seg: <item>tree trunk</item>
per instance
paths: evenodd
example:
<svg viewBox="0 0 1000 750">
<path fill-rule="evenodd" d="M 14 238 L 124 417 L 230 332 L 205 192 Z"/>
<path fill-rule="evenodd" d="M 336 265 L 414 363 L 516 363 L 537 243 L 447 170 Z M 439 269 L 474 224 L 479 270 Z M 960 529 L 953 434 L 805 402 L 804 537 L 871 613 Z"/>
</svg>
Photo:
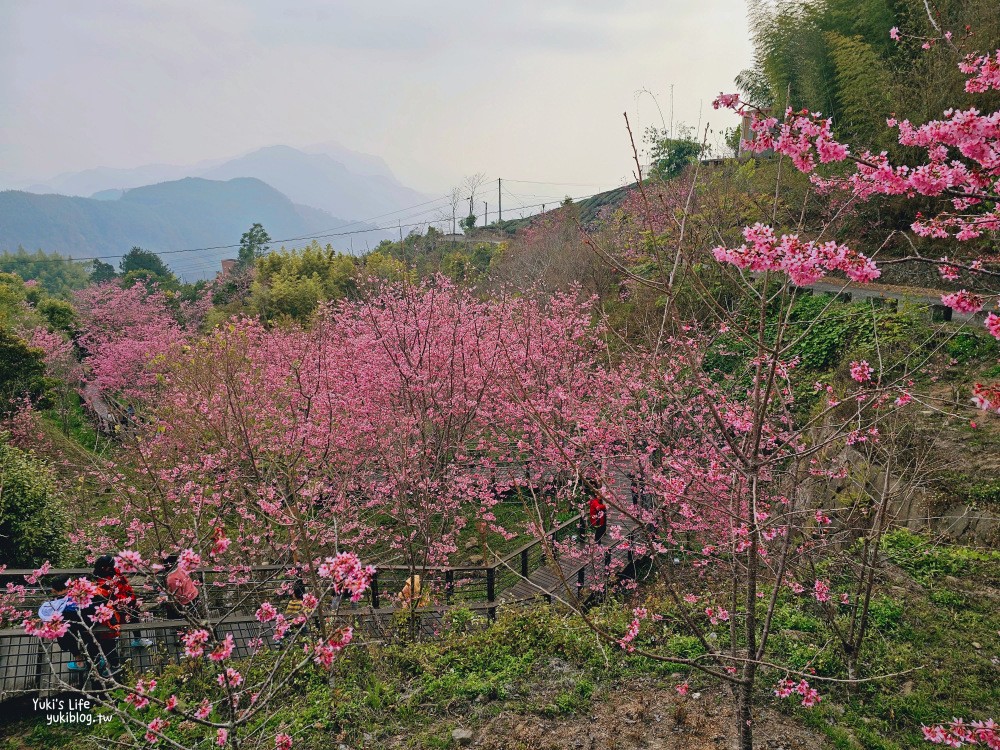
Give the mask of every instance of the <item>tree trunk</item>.
<svg viewBox="0 0 1000 750">
<path fill-rule="evenodd" d="M 744 679 L 739 686 L 737 693 L 736 721 L 737 725 L 737 750 L 753 750 L 753 717 L 752 713 L 753 689 L 754 679 Z"/>
</svg>

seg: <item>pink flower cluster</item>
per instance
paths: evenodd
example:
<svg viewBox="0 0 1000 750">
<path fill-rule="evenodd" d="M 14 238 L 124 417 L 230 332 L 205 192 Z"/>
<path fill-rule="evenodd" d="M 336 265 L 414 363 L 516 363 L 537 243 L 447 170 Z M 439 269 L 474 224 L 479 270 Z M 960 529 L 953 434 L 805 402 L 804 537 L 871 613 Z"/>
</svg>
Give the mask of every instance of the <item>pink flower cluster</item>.
<svg viewBox="0 0 1000 750">
<path fill-rule="evenodd" d="M 56 613 L 47 622 L 36 619 L 27 619 L 22 622 L 22 627 L 26 634 L 52 640 L 59 638 L 65 634 L 69 628 L 69 624 L 65 622 L 60 614 Z"/>
<path fill-rule="evenodd" d="M 971 293 L 964 289 L 957 292 L 942 295 L 941 300 L 943 304 L 958 312 L 966 314 L 973 314 L 979 312 L 985 306 L 985 301 L 981 295 Z"/>
<path fill-rule="evenodd" d="M 345 627 L 333 636 L 324 641 L 320 641 L 313 645 L 314 662 L 318 665 L 326 669 L 330 668 L 337 654 L 351 642 L 353 635 L 353 629 L 349 627 Z"/>
<path fill-rule="evenodd" d="M 244 679 L 241 673 L 232 667 L 228 667 L 224 673 L 219 673 L 216 678 L 219 685 L 223 687 L 227 686 L 231 688 L 237 687 L 243 683 Z"/>
<path fill-rule="evenodd" d="M 116 569 L 120 572 L 126 574 L 139 572 L 144 565 L 144 561 L 140 552 L 129 550 L 124 550 L 116 556 L 114 561 Z"/>
<path fill-rule="evenodd" d="M 258 609 L 255 614 L 257 620 L 262 623 L 273 621 L 279 614 L 277 609 L 269 602 L 263 602 Z"/>
<path fill-rule="evenodd" d="M 874 371 L 867 361 L 864 360 L 860 361 L 852 361 L 850 365 L 850 372 L 852 379 L 859 383 L 864 383 L 869 382 Z"/>
<path fill-rule="evenodd" d="M 47 561 L 39 568 L 34 570 L 32 573 L 25 576 L 26 582 L 30 584 L 37 584 L 41 579 L 43 577 L 48 574 L 51 569 L 51 563 Z"/>
<path fill-rule="evenodd" d="M 951 722 L 945 725 L 927 726 L 922 726 L 922 732 L 925 740 L 934 744 L 942 744 L 949 747 L 958 748 L 964 745 L 976 746 L 981 745 L 993 750 L 1000 750 L 1000 725 L 991 719 L 984 721 L 974 721 L 967 724 L 960 718 L 953 718 Z"/>
<path fill-rule="evenodd" d="M 785 120 L 781 123 L 774 117 L 761 118 L 756 112 L 750 125 L 755 135 L 752 139 L 742 143 L 743 148 L 759 153 L 772 150 L 788 156 L 799 171 L 810 172 L 814 170 L 818 161 L 822 163 L 838 162 L 847 159 L 850 153 L 848 147 L 834 139 L 832 132 L 832 119 L 822 117 L 820 113 L 809 113 L 806 109 L 796 113 L 789 107 L 785 113 Z M 720 94 L 713 102 L 713 107 L 731 109 L 743 114 L 748 108 L 736 94 Z"/>
<path fill-rule="evenodd" d="M 641 623 L 648 615 L 648 610 L 642 607 L 639 607 L 633 610 L 633 618 L 624 635 L 618 641 L 619 646 L 630 653 L 635 651 L 635 647 L 631 645 L 640 632 Z"/>
<path fill-rule="evenodd" d="M 1000 317 L 991 312 L 986 316 L 985 325 L 988 332 L 995 338 L 1000 339 Z"/>
<path fill-rule="evenodd" d="M 135 684 L 134 692 L 130 692 L 125 698 L 125 702 L 131 704 L 139 711 L 149 705 L 149 700 L 148 696 L 155 688 L 157 684 L 156 680 L 152 679 L 148 680 L 140 679 Z"/>
<path fill-rule="evenodd" d="M 995 411 L 1000 412 L 1000 385 L 996 384 L 987 386 L 976 382 L 973 387 L 973 395 L 971 400 L 976 407 L 986 411 Z"/>
<path fill-rule="evenodd" d="M 234 649 L 235 643 L 232 634 L 226 634 L 225 639 L 220 643 L 216 647 L 209 655 L 210 660 L 218 662 L 230 658 Z"/>
<path fill-rule="evenodd" d="M 155 744 L 160 740 L 159 733 L 160 733 L 169 726 L 169 722 L 161 717 L 158 717 L 149 722 L 144 738 L 149 744 Z"/>
<path fill-rule="evenodd" d="M 97 593 L 98 586 L 84 577 L 82 577 L 68 581 L 68 593 L 70 600 L 74 602 L 82 609 L 89 607 Z"/>
<path fill-rule="evenodd" d="M 212 549 L 209 554 L 213 557 L 223 554 L 228 548 L 231 543 L 229 539 L 224 536 L 220 536 L 215 539 Z"/>
<path fill-rule="evenodd" d="M 716 260 L 756 272 L 773 270 L 786 273 L 795 285 L 808 285 L 822 278 L 830 271 L 841 271 L 856 282 L 869 282 L 879 277 L 881 273 L 872 260 L 863 255 L 835 242 L 818 243 L 813 241 L 803 241 L 796 235 L 782 235 L 778 239 L 771 227 L 759 223 L 743 229 L 746 243 L 736 248 L 717 247 L 712 251 Z"/>
<path fill-rule="evenodd" d="M 814 584 L 814 595 L 817 601 L 823 603 L 830 601 L 831 590 L 828 581 L 824 581 L 820 579 L 817 579 Z"/>
<path fill-rule="evenodd" d="M 201 557 L 193 549 L 185 549 L 178 555 L 178 568 L 185 572 L 189 572 L 199 567 L 202 563 Z"/>
<path fill-rule="evenodd" d="M 948 262 L 948 257 L 946 256 L 939 259 L 940 261 L 937 268 L 939 274 L 944 280 L 953 281 L 960 279 L 960 273 L 958 268 Z"/>
<path fill-rule="evenodd" d="M 212 706 L 207 698 L 203 700 L 194 714 L 197 719 L 204 720 L 211 714 Z"/>
<path fill-rule="evenodd" d="M 210 636 L 209 631 L 202 629 L 198 629 L 184 633 L 181 638 L 185 648 L 185 656 L 192 658 L 200 658 L 204 653 L 205 646 L 209 640 Z"/>
<path fill-rule="evenodd" d="M 350 594 L 351 602 L 357 602 L 362 598 L 364 591 L 368 588 L 375 573 L 375 568 L 371 566 L 363 566 L 357 555 L 350 553 L 343 552 L 333 557 L 327 557 L 319 566 L 317 570 L 319 577 L 332 579 L 334 591 L 338 594 Z"/>
<path fill-rule="evenodd" d="M 980 56 L 970 55 L 958 66 L 961 71 L 971 76 L 966 82 L 965 88 L 968 93 L 982 93 L 991 89 L 1000 90 L 1000 49 L 995 56 L 985 55 Z"/>
<path fill-rule="evenodd" d="M 802 698 L 801 705 L 808 708 L 816 705 L 820 702 L 821 698 L 817 690 L 811 688 L 808 682 L 802 678 L 797 684 L 794 680 L 784 679 L 778 683 L 774 692 L 777 697 L 782 698 L 787 698 L 797 693 Z"/>
<path fill-rule="evenodd" d="M 720 622 L 724 622 L 730 620 L 730 615 L 728 611 L 721 607 L 706 607 L 705 613 L 712 625 L 716 625 Z"/>
</svg>

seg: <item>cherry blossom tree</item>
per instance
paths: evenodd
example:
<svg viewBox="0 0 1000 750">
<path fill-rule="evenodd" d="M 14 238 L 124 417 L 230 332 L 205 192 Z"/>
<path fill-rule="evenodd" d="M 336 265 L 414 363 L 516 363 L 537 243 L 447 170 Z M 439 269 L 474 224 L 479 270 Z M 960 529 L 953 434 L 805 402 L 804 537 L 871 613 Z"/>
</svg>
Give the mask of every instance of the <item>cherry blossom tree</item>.
<svg viewBox="0 0 1000 750">
<path fill-rule="evenodd" d="M 118 394 L 128 398 L 140 397 L 156 384 L 157 360 L 184 340 L 184 333 L 171 314 L 164 292 L 138 284 L 125 288 L 111 281 L 91 286 L 77 293 L 76 300 L 80 316 L 81 330 L 78 342 L 84 352 L 88 378 L 100 391 Z"/>
<path fill-rule="evenodd" d="M 597 388 L 597 418 L 578 420 L 582 404 L 574 401 L 568 418 L 550 403 L 541 406 L 516 369 L 509 373 L 512 397 L 536 426 L 537 452 L 580 472 L 591 471 L 591 492 L 599 489 L 618 518 L 617 534 L 641 530 L 635 553 L 660 555 L 673 606 L 669 614 L 699 639 L 705 655 L 692 660 L 636 645 L 643 628 L 656 629 L 661 614 L 639 607 L 626 634 L 601 634 L 651 658 L 687 665 L 731 684 L 737 696 L 736 717 L 740 748 L 752 748 L 756 684 L 763 675 L 774 675 L 776 696 L 811 706 L 823 700 L 817 680 L 850 683 L 884 676 L 859 674 L 853 666 L 846 677 L 805 674 L 773 660 L 773 628 L 776 605 L 789 591 L 820 612 L 854 665 L 862 647 L 880 536 L 888 525 L 889 499 L 901 489 L 882 483 L 874 519 L 846 535 L 861 539 L 867 555 L 859 573 L 839 579 L 831 524 L 849 524 L 851 512 L 837 513 L 821 504 L 817 486 L 848 476 L 832 456 L 872 446 L 878 473 L 888 478 L 892 461 L 875 454 L 890 447 L 903 420 L 894 416 L 923 397 L 915 391 L 913 365 L 880 345 L 874 319 L 872 356 L 852 362 L 838 382 L 818 385 L 818 406 L 806 414 L 796 403 L 796 346 L 816 323 L 793 321 L 791 312 L 798 288 L 830 277 L 847 286 L 880 278 L 880 261 L 825 235 L 828 226 L 817 227 L 814 239 L 760 222 L 743 229 L 744 244 L 718 243 L 710 249 L 690 245 L 684 231 L 693 204 L 674 200 L 667 217 L 639 190 L 636 240 L 627 243 L 627 251 L 592 244 L 635 284 L 654 290 L 662 304 L 662 321 L 652 346 L 608 353 L 607 385 L 617 380 L 616 398 Z M 967 241 L 997 228 L 992 207 L 998 179 L 996 117 L 969 110 L 923 126 L 896 123 L 903 145 L 926 148 L 929 162 L 913 167 L 888 165 L 885 157 L 864 153 L 855 158 L 858 170 L 847 177 L 816 179 L 821 188 L 851 190 L 855 201 L 878 195 L 942 196 L 951 206 L 933 217 L 917 217 L 912 228 L 917 235 Z M 754 121 L 753 151 L 775 151 L 803 172 L 851 157 L 851 150 L 834 139 L 830 122 L 816 115 L 789 112 L 784 123 L 760 114 Z M 947 278 L 963 272 L 980 281 L 995 275 L 981 260 L 929 259 L 915 253 L 911 258 L 936 264 Z M 972 92 L 998 87 L 992 57 L 979 56 L 963 62 Z M 706 261 L 719 263 L 738 293 L 723 302 L 703 280 Z M 987 297 L 977 290 L 943 294 L 942 302 L 968 314 L 982 311 Z M 641 473 L 652 508 L 631 507 L 622 474 Z M 677 304 L 681 285 L 698 290 L 706 314 L 692 318 Z M 994 409 L 993 387 L 976 387 L 976 405 Z M 712 628 L 728 629 L 727 648 L 713 646 Z M 743 111 L 748 107 L 731 95 L 716 102 Z M 998 333 L 997 315 L 990 313 L 984 322 L 991 335 Z"/>
</svg>

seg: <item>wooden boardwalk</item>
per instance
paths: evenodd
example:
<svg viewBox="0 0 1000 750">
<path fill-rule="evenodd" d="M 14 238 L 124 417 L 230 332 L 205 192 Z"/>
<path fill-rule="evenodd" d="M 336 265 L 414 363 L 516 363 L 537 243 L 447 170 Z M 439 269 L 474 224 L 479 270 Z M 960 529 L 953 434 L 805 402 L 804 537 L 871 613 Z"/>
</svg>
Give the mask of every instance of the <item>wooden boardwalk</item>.
<svg viewBox="0 0 1000 750">
<path fill-rule="evenodd" d="M 584 528 L 586 545 L 581 545 L 570 553 L 560 552 L 558 545 L 549 545 L 544 563 L 530 572 L 527 577 L 521 576 L 515 584 L 503 592 L 499 601 L 522 601 L 535 597 L 542 597 L 549 601 L 560 600 L 573 605 L 580 605 L 581 591 L 609 585 L 607 571 L 613 561 L 626 565 L 634 562 L 632 548 L 638 525 L 624 514 L 612 510 L 609 514 L 608 529 L 617 528 L 621 530 L 620 539 L 613 539 L 609 533 L 604 536 L 600 545 L 593 545 L 591 541 L 592 530 Z"/>
</svg>

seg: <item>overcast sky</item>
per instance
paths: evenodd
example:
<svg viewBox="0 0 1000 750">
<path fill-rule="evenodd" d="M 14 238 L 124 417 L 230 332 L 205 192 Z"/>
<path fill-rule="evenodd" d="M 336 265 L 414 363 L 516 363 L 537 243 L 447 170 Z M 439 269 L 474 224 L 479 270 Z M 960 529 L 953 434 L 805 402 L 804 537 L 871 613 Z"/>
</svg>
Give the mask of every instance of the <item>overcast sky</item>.
<svg viewBox="0 0 1000 750">
<path fill-rule="evenodd" d="M 670 118 L 670 84 L 674 84 L 674 119 L 695 125 L 700 117 L 718 129 L 734 125 L 733 117 L 713 111 L 709 101 L 721 90 L 731 91 L 734 75 L 750 63 L 744 0 L 419 0 L 335 1 L 172 0 L 160 2 L 97 0 L 0 0 L 0 178 L 45 179 L 59 173 L 98 166 L 129 167 L 150 163 L 186 164 L 235 155 L 278 142 L 299 147 L 329 141 L 383 157 L 404 184 L 429 192 L 443 191 L 473 171 L 513 179 L 582 184 L 566 190 L 578 194 L 593 186 L 616 186 L 630 173 L 630 150 L 621 112 L 628 111 L 640 127 L 661 122 L 653 96 L 636 94 L 643 89 L 653 92 L 667 122 Z"/>
</svg>

